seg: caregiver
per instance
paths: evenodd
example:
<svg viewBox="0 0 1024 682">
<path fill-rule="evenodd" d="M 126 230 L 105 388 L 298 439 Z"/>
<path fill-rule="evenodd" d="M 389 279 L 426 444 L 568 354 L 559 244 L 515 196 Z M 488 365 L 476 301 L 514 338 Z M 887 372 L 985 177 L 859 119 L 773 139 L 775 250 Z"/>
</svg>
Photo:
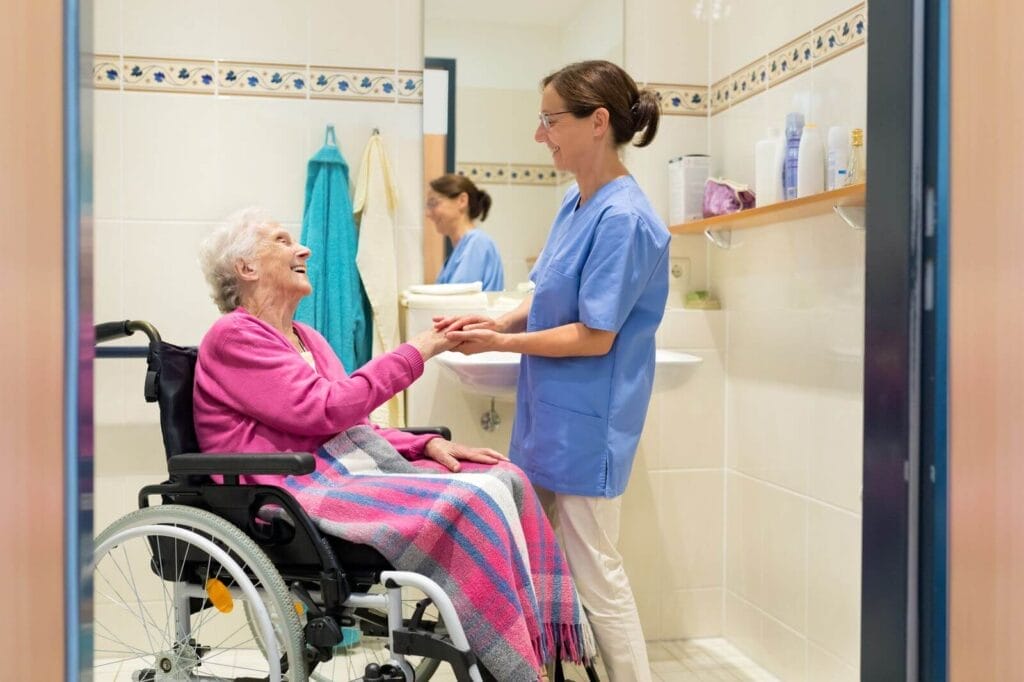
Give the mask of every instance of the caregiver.
<svg viewBox="0 0 1024 682">
<path fill-rule="evenodd" d="M 623 69 L 607 61 L 587 61 L 568 65 L 544 79 L 536 141 L 548 146 L 556 169 L 570 172 L 577 182 L 564 197 L 545 246 L 530 276 L 537 288 L 516 310 L 496 319 L 477 316 L 438 318 L 434 324 L 465 353 L 499 350 L 523 353 L 509 457 L 525 471 L 541 496 L 566 555 L 611 681 L 651 680 L 645 644 L 633 595 L 616 546 L 619 534 L 621 497 L 628 481 L 652 391 L 655 363 L 655 332 L 661 320 L 667 298 L 669 233 L 619 156 L 621 148 L 640 134 L 636 147 L 648 146 L 657 131 L 660 110 L 656 94 L 639 88 Z"/>
</svg>

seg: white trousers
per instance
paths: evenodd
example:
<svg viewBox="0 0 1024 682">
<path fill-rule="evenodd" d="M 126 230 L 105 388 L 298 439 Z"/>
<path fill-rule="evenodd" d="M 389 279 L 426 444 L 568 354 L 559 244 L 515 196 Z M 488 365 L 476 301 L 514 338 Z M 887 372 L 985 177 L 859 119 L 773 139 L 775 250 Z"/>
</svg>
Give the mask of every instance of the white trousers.
<svg viewBox="0 0 1024 682">
<path fill-rule="evenodd" d="M 610 682 L 651 682 L 652 678 L 643 634 L 633 594 L 619 554 L 616 548 L 620 529 L 621 497 L 611 499 L 558 494 L 535 486 L 538 494 L 565 555 L 579 595 L 595 635 L 596 643 Z"/>
</svg>

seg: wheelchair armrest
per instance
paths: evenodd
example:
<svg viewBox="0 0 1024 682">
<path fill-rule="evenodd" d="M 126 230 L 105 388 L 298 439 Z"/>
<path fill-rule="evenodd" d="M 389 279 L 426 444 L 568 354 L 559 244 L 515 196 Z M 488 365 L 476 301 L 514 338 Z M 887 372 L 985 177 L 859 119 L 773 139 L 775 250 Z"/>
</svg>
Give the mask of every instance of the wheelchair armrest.
<svg viewBox="0 0 1024 682">
<path fill-rule="evenodd" d="M 437 435 L 449 441 L 452 439 L 451 431 L 448 427 L 442 426 L 427 426 L 423 427 L 413 427 L 399 428 L 398 430 L 417 435 L 432 434 Z"/>
<path fill-rule="evenodd" d="M 304 475 L 315 471 L 315 461 L 313 455 L 306 453 L 276 453 L 185 453 L 173 456 L 168 459 L 168 471 L 171 476 L 206 475 Z"/>
</svg>

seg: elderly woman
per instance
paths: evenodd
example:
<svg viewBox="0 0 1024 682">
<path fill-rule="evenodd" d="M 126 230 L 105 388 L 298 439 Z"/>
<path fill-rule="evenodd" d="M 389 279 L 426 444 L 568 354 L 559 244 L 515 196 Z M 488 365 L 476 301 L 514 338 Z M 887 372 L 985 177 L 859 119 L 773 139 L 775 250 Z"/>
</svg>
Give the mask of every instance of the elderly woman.
<svg viewBox="0 0 1024 682">
<path fill-rule="evenodd" d="M 440 333 L 427 330 L 392 352 L 377 357 L 348 377 L 324 337 L 292 318 L 300 300 L 312 291 L 305 268 L 310 252 L 261 210 L 249 208 L 212 233 L 202 247 L 201 262 L 218 308 L 224 313 L 203 338 L 199 350 L 194 389 L 194 421 L 202 451 L 307 451 L 315 454 L 316 472 L 305 477 L 253 476 L 244 481 L 286 487 L 324 532 L 377 548 L 396 568 L 426 574 L 448 592 L 466 628 L 471 646 L 490 673 L 500 680 L 537 680 L 544 664 L 557 657 L 578 661 L 589 658 L 585 621 L 566 565 L 538 501 L 521 471 L 492 449 L 467 447 L 430 435 L 415 435 L 369 425 L 367 414 L 422 375 L 424 361 L 453 345 Z"/>
</svg>

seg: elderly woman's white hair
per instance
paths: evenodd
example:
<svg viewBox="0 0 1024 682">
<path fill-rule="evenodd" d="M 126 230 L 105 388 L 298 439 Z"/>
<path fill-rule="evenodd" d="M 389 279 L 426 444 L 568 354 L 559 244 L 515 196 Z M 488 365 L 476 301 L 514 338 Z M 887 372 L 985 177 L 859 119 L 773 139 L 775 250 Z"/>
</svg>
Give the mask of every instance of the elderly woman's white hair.
<svg viewBox="0 0 1024 682">
<path fill-rule="evenodd" d="M 204 240 L 200 248 L 199 260 L 202 271 L 210 287 L 211 296 L 220 311 L 224 313 L 230 312 L 240 305 L 240 284 L 235 266 L 239 260 L 248 260 L 255 257 L 260 238 L 259 227 L 275 222 L 267 210 L 261 207 L 248 207 L 232 214 Z"/>
</svg>

